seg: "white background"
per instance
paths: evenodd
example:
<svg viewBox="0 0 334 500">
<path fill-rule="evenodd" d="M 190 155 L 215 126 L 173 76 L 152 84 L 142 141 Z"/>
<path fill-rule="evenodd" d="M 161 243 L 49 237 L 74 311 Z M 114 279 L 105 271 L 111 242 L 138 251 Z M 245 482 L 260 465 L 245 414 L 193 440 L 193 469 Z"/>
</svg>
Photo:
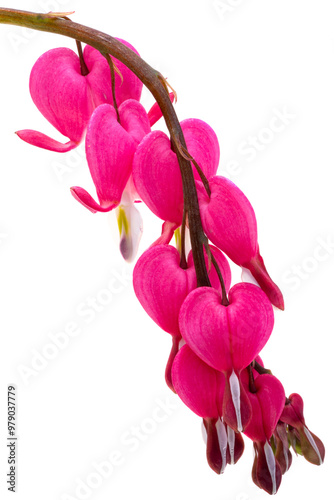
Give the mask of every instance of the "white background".
<svg viewBox="0 0 334 500">
<path fill-rule="evenodd" d="M 1 66 L 0 264 L 1 344 L 0 484 L 2 497 L 12 498 L 6 490 L 7 455 L 6 444 L 6 394 L 8 383 L 17 384 L 18 426 L 18 499 L 53 500 L 84 498 L 84 491 L 77 485 L 98 480 L 86 493 L 86 498 L 123 500 L 131 498 L 160 499 L 256 500 L 268 497 L 251 482 L 252 448 L 250 440 L 241 461 L 218 478 L 207 465 L 199 420 L 166 388 L 163 374 L 172 341 L 142 311 L 133 294 L 130 278 L 131 267 L 122 262 L 105 214 L 91 214 L 71 197 L 69 187 L 76 184 L 94 192 L 85 161 L 77 155 L 66 157 L 29 146 L 15 137 L 14 130 L 30 128 L 61 138 L 33 106 L 28 89 L 29 71 L 40 54 L 56 46 L 74 47 L 74 41 L 43 33 L 36 33 L 9 26 L 0 26 Z M 9 0 L 5 6 L 35 11 L 76 11 L 72 19 L 130 41 L 146 61 L 166 75 L 180 98 L 176 106 L 179 118 L 197 117 L 207 121 L 215 129 L 221 145 L 220 173 L 228 175 L 249 196 L 257 215 L 261 251 L 270 273 L 285 293 L 286 312 L 276 314 L 275 330 L 263 354 L 266 365 L 280 378 L 288 394 L 298 392 L 304 397 L 306 423 L 326 444 L 327 456 L 323 467 L 313 466 L 300 457 L 294 458 L 291 470 L 285 475 L 277 497 L 287 500 L 298 498 L 332 498 L 333 448 L 333 387 L 332 382 L 334 245 L 319 251 L 319 242 L 334 240 L 333 214 L 334 62 L 333 1 L 302 0 L 224 0 L 183 0 L 69 1 Z M 63 332 L 70 322 L 81 330 L 38 371 L 24 380 L 19 366 L 32 367 L 34 352 L 42 353 L 50 342 L 50 333 Z M 118 274 L 124 277 L 113 282 L 118 291 L 87 324 L 88 316 L 78 315 L 91 297 L 103 297 L 110 280 Z M 145 228 L 140 253 L 159 235 L 160 222 L 141 207 Z M 109 461 L 114 451 L 120 453 L 113 472 L 99 483 L 94 464 Z M 262 131 L 269 127 L 276 112 L 285 110 L 291 117 L 279 132 Z M 261 151 L 245 152 L 250 137 L 259 137 Z M 144 92 L 142 103 L 149 109 L 153 99 Z M 127 439 L 140 426 L 141 438 Z M 68 170 L 61 176 L 55 174 L 59 164 Z M 234 268 L 234 281 L 240 280 L 240 270 Z M 158 409 L 162 401 L 169 409 Z M 154 424 L 153 415 L 163 421 Z"/>
</svg>

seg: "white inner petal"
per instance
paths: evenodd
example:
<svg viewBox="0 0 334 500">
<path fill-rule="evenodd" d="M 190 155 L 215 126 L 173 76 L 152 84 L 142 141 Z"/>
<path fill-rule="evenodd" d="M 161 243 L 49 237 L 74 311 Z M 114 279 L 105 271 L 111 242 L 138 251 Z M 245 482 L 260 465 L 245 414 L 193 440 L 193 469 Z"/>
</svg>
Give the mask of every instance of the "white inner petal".
<svg viewBox="0 0 334 500">
<path fill-rule="evenodd" d="M 251 273 L 247 268 L 242 267 L 242 269 L 241 278 L 242 282 L 250 283 L 259 286 L 258 282 L 256 280 Z"/>
<path fill-rule="evenodd" d="M 288 453 L 285 446 L 284 445 L 283 443 L 283 451 L 286 464 L 286 471 L 284 472 L 287 472 L 289 467 L 289 464 Z"/>
<path fill-rule="evenodd" d="M 275 459 L 272 448 L 271 447 L 267 441 L 264 446 L 264 450 L 268 467 L 272 481 L 273 488 L 272 489 L 272 495 L 276 494 L 277 490 L 276 481 L 276 464 Z"/>
<path fill-rule="evenodd" d="M 231 465 L 235 464 L 234 463 L 234 458 L 235 440 L 235 433 L 228 425 L 227 428 L 228 440 L 229 452 L 230 450 Z"/>
<path fill-rule="evenodd" d="M 127 262 L 132 262 L 136 256 L 143 231 L 143 221 L 140 213 L 132 203 L 130 204 L 120 204 L 116 209 L 116 215 L 121 224 L 120 241 L 120 250 L 123 257 Z M 125 225 L 125 221 L 122 221 L 122 217 L 126 219 L 126 227 Z"/>
<path fill-rule="evenodd" d="M 227 440 L 227 435 L 225 426 L 221 418 L 219 418 L 216 423 L 216 427 L 218 438 L 219 446 L 222 458 L 222 467 L 220 473 L 223 473 L 226 467 L 226 462 Z"/>
<path fill-rule="evenodd" d="M 240 386 L 239 381 L 234 371 L 233 370 L 229 380 L 229 381 L 232 398 L 233 404 L 234 406 L 237 419 L 237 428 L 240 433 L 243 429 L 241 417 L 240 400 Z"/>
<path fill-rule="evenodd" d="M 207 445 L 207 433 L 204 423 L 203 419 L 202 422 L 201 427 L 202 437 L 204 441 L 205 445 Z"/>
<path fill-rule="evenodd" d="M 323 462 L 318 448 L 315 442 L 313 437 L 307 428 L 304 425 L 304 431 L 312 447 L 316 453 L 319 459 L 319 464 L 321 465 Z"/>
</svg>

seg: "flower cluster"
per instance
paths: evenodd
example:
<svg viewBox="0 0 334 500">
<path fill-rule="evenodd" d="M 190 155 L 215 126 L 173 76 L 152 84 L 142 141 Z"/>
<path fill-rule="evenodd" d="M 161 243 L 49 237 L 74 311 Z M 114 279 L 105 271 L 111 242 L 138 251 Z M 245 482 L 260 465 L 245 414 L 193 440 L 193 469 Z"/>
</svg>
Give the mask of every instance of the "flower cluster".
<svg viewBox="0 0 334 500">
<path fill-rule="evenodd" d="M 133 283 L 136 296 L 148 314 L 160 328 L 172 336 L 172 347 L 166 368 L 166 383 L 194 413 L 203 419 L 208 464 L 217 474 L 224 472 L 227 464 L 234 464 L 240 459 L 244 448 L 242 433 L 253 441 L 255 453 L 252 475 L 254 483 L 270 494 L 275 494 L 280 486 L 282 475 L 289 469 L 292 459 L 291 448 L 314 464 L 320 465 L 324 459 L 324 445 L 306 426 L 303 414 L 303 401 L 297 393 L 287 398 L 282 383 L 265 368 L 259 355 L 271 335 L 274 325 L 274 307 L 284 310 L 282 293 L 267 272 L 259 247 L 255 213 L 248 199 L 238 187 L 226 178 L 217 175 L 220 152 L 217 137 L 212 128 L 202 120 L 190 118 L 180 123 L 187 148 L 172 142 L 164 132 L 150 129 L 163 115 L 156 103 L 148 113 L 140 102 L 142 83 L 124 64 L 112 57 L 105 57 L 92 47 L 86 46 L 80 57 L 67 48 L 54 49 L 41 56 L 31 70 L 30 91 L 35 104 L 47 120 L 70 141 L 62 144 L 37 131 L 23 130 L 17 133 L 22 140 L 39 147 L 64 153 L 72 149 L 84 140 L 88 165 L 96 189 L 97 201 L 82 187 L 71 187 L 72 196 L 93 213 L 116 210 L 121 238 L 120 249 L 125 260 L 132 261 L 136 254 L 142 229 L 142 220 L 133 202 L 142 201 L 163 223 L 161 236 L 141 255 L 134 269 Z M 191 161 L 200 214 L 200 223 L 207 238 L 201 242 L 208 280 L 207 286 L 198 286 L 198 278 L 194 262 L 194 249 L 187 254 L 185 247 L 185 234 L 188 229 L 188 214 L 184 196 L 185 189 L 179 166 L 179 155 Z M 237 283 L 231 289 L 231 272 L 227 257 L 237 265 L 250 271 L 256 283 Z M 174 233 L 178 240 L 177 249 L 170 244 Z M 130 44 L 120 41 L 134 51 Z"/>
</svg>

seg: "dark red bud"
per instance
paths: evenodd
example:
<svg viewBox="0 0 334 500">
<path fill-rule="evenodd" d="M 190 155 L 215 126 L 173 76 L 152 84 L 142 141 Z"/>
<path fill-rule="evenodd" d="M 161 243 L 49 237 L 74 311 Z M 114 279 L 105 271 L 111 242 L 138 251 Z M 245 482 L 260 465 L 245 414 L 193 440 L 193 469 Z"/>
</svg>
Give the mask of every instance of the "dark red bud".
<svg viewBox="0 0 334 500">
<path fill-rule="evenodd" d="M 227 464 L 235 464 L 240 458 L 244 450 L 244 444 L 242 436 L 240 433 L 236 433 L 228 426 L 224 422 L 222 418 L 217 419 L 203 419 L 203 421 L 207 436 L 207 460 L 210 467 L 218 474 L 222 474 L 224 471 Z"/>
<path fill-rule="evenodd" d="M 280 421 L 277 425 L 275 432 L 275 442 L 276 444 L 275 457 L 279 464 L 281 469 L 282 473 L 283 474 L 288 471 L 291 465 L 292 461 L 292 455 L 289 449 L 289 445 L 287 431 L 287 425 L 281 422 Z"/>
<path fill-rule="evenodd" d="M 278 462 L 275 457 L 269 442 L 264 443 L 254 443 L 255 457 L 252 472 L 252 476 L 253 480 L 256 485 L 270 494 L 276 494 L 281 483 L 282 473 Z"/>
</svg>

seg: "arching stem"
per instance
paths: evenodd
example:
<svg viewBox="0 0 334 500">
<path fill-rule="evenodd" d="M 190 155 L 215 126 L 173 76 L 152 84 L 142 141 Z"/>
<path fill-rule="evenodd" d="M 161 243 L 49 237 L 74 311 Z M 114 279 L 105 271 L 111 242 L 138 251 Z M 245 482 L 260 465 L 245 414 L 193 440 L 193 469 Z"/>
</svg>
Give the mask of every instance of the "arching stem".
<svg viewBox="0 0 334 500">
<path fill-rule="evenodd" d="M 91 46 L 103 53 L 110 54 L 127 66 L 143 83 L 150 91 L 157 102 L 162 112 L 174 146 L 181 144 L 186 150 L 186 145 L 180 124 L 169 96 L 164 77 L 149 65 L 132 50 L 114 38 L 102 32 L 51 14 L 41 14 L 5 8 L 0 8 L 0 23 L 14 25 L 42 31 L 54 33 L 69 37 Z M 190 236 L 198 286 L 211 286 L 205 264 L 203 245 L 205 238 L 201 222 L 196 189 L 191 163 L 182 156 L 178 150 L 176 152 L 182 176 L 184 203 L 188 216 Z"/>
</svg>

